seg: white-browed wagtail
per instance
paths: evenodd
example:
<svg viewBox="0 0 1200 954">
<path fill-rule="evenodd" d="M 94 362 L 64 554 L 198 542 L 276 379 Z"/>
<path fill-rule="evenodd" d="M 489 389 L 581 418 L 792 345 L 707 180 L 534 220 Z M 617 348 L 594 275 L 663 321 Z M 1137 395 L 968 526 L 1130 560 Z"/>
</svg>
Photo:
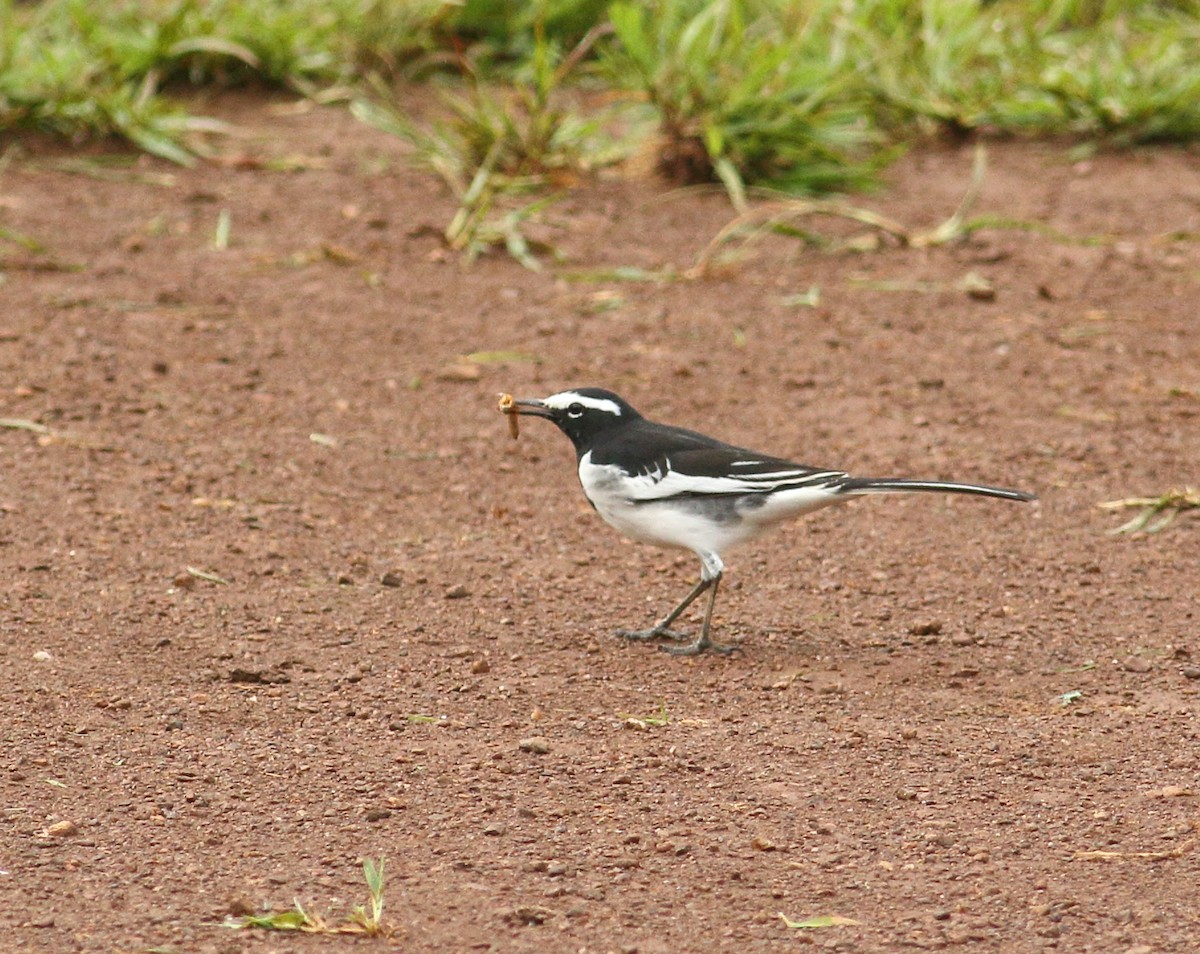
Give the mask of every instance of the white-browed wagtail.
<svg viewBox="0 0 1200 954">
<path fill-rule="evenodd" d="M 840 471 L 809 467 L 726 443 L 690 430 L 649 421 L 614 392 L 590 387 L 563 391 L 542 399 L 507 399 L 502 406 L 510 413 L 542 417 L 551 421 L 572 440 L 577 454 L 579 478 L 587 499 L 607 523 L 635 540 L 694 551 L 701 561 L 701 580 L 667 616 L 648 630 L 618 630 L 627 639 L 647 640 L 662 637 L 686 644 L 662 648 L 674 654 L 694 655 L 707 650 L 730 652 L 710 639 L 712 612 L 724 565 L 721 556 L 730 546 L 750 540 L 777 523 L 863 494 L 909 492 L 960 493 L 1020 501 L 1036 499 L 1031 493 L 976 484 L 899 478 L 857 478 Z M 691 642 L 669 627 L 705 590 L 710 593 L 699 637 Z"/>
</svg>

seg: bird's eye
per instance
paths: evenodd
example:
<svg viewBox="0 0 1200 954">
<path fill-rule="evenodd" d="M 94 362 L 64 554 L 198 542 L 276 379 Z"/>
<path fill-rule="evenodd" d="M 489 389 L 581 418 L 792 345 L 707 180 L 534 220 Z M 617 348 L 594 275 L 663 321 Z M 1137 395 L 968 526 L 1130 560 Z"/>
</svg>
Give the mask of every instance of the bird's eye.
<svg viewBox="0 0 1200 954">
<path fill-rule="evenodd" d="M 567 413 L 570 418 L 579 418 L 583 416 L 585 410 L 582 404 L 578 403 L 572 403 L 567 409 Z"/>
</svg>

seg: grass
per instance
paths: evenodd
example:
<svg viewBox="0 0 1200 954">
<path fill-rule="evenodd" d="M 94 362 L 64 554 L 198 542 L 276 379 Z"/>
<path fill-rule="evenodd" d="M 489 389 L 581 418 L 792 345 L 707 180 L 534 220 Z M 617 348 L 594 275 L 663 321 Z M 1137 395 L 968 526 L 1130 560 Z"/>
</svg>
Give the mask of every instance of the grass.
<svg viewBox="0 0 1200 954">
<path fill-rule="evenodd" d="M 449 184 L 458 206 L 444 232 L 448 246 L 471 257 L 499 247 L 532 269 L 554 251 L 536 238 L 556 195 L 602 167 L 641 151 L 672 182 L 720 182 L 738 213 L 750 212 L 753 190 L 762 186 L 800 200 L 869 187 L 895 153 L 924 136 L 1003 134 L 1067 137 L 1092 149 L 1200 139 L 1200 2 L 1193 0 L 544 0 L 522 5 L 475 0 L 125 0 L 103 5 L 81 0 L 0 1 L 0 134 L 34 130 L 73 142 L 112 136 L 169 161 L 188 165 L 205 156 L 226 126 L 187 109 L 177 92 L 258 82 L 326 101 L 349 101 L 359 117 L 414 144 L 420 161 Z M 439 116 L 426 124 L 413 117 L 393 91 L 398 80 L 440 92 Z"/>
<path fill-rule="evenodd" d="M 392 72 L 431 46 L 433 33 L 451 5 L 443 0 L 295 0 L 286 4 L 267 0 L 123 0 L 105 5 L 81 0 L 48 0 L 35 6 L 0 0 L 0 130 L 36 130 L 69 139 L 117 137 L 166 160 L 188 165 L 205 152 L 203 135 L 224 132 L 224 125 L 190 113 L 164 92 L 182 86 L 227 86 L 251 81 L 289 87 L 309 96 L 348 81 L 368 69 Z"/>
<path fill-rule="evenodd" d="M 1150 534 L 1160 532 L 1172 524 L 1179 515 L 1190 510 L 1200 509 L 1200 491 L 1192 487 L 1171 490 L 1157 497 L 1137 497 L 1105 502 L 1098 505 L 1101 509 L 1116 510 L 1135 508 L 1140 512 L 1127 522 L 1112 530 L 1109 534 L 1128 534 L 1142 532 Z"/>
<path fill-rule="evenodd" d="M 1193 3 L 1063 0 L 953 2 L 949 0 L 865 0 L 857 5 L 860 17 L 871 25 L 855 34 L 865 53 L 858 61 L 873 65 L 871 84 L 880 122 L 910 136 L 911 126 L 958 136 L 982 129 L 1026 134 L 1069 135 L 1103 144 L 1122 145 L 1154 141 L 1187 141 L 1195 138 L 1200 117 L 1197 95 L 1200 90 L 1200 9 Z"/>
<path fill-rule="evenodd" d="M 316 95 L 356 84 L 372 74 L 391 78 L 446 67 L 467 73 L 479 89 L 493 88 L 491 103 L 473 102 L 475 113 L 491 112 L 490 129 L 520 115 L 534 120 L 525 131 L 528 144 L 548 146 L 554 132 L 580 118 L 572 107 L 554 116 L 546 107 L 548 86 L 538 68 L 582 65 L 610 89 L 644 99 L 656 111 L 658 162 L 678 179 L 720 179 L 736 199 L 745 184 L 767 183 L 793 191 L 815 192 L 861 185 L 893 144 L 933 130 L 959 134 L 980 129 L 1081 137 L 1114 144 L 1193 140 L 1200 131 L 1200 7 L 1192 0 L 666 0 L 543 0 L 524 6 L 487 0 L 122 0 L 109 4 L 59 0 L 30 4 L 0 0 L 0 129 L 37 128 L 67 137 L 119 135 L 175 162 L 193 154 L 187 138 L 210 127 L 164 94 L 181 86 L 225 86 L 254 80 Z M 474 143 L 477 163 L 488 150 Z"/>
<path fill-rule="evenodd" d="M 294 931 L 312 934 L 348 934 L 374 937 L 390 935 L 391 931 L 383 920 L 385 879 L 385 860 L 381 857 L 377 862 L 372 859 L 364 859 L 363 872 L 369 895 L 366 905 L 357 905 L 342 919 L 332 923 L 319 913 L 305 909 L 297 898 L 292 908 L 229 919 L 225 922 L 225 926 L 236 929 L 253 928 L 272 931 Z"/>
<path fill-rule="evenodd" d="M 622 723 L 631 727 L 641 729 L 665 727 L 671 723 L 671 718 L 664 702 L 660 702 L 657 712 L 652 715 L 637 715 L 620 711 L 617 714 Z"/>
<path fill-rule="evenodd" d="M 656 164 L 669 178 L 686 183 L 719 179 L 740 211 L 746 207 L 747 184 L 767 184 L 791 192 L 811 193 L 864 186 L 870 182 L 874 166 L 870 148 L 878 138 L 862 108 L 861 84 L 845 39 L 848 27 L 833 3 L 776 4 L 751 0 L 669 0 L 659 5 L 619 0 L 609 14 L 619 43 L 608 50 L 608 74 L 617 83 L 623 78 L 658 110 L 660 134 Z"/>
<path fill-rule="evenodd" d="M 565 88 L 568 77 L 609 29 L 595 26 L 567 53 L 551 42 L 539 21 L 534 24 L 534 41 L 528 56 L 513 70 L 520 82 L 499 88 L 487 81 L 478 62 L 463 60 L 467 83 L 442 95 L 445 117 L 425 126 L 407 117 L 392 90 L 375 82 L 375 98 L 358 98 L 351 107 L 359 118 L 414 145 L 418 161 L 441 177 L 454 194 L 459 206 L 443 234 L 447 245 L 472 257 L 499 245 L 526 267 L 540 271 L 539 254 L 552 254 L 554 250 L 529 238 L 528 229 L 556 199 L 546 189 L 568 185 L 595 169 L 620 157 L 601 131 L 601 118 L 584 115 L 573 103 Z"/>
<path fill-rule="evenodd" d="M 830 198 L 794 199 L 785 197 L 763 202 L 738 214 L 715 235 L 685 275 L 689 278 L 702 277 L 710 272 L 719 253 L 736 240 L 742 249 L 768 235 L 781 234 L 800 238 L 817 244 L 824 241 L 812 231 L 799 229 L 794 223 L 816 217 L 840 218 L 867 226 L 875 233 L 882 233 L 902 245 L 917 248 L 933 247 L 957 241 L 992 221 L 969 219 L 968 214 L 979 194 L 987 168 L 987 151 L 980 145 L 975 150 L 970 182 L 958 205 L 948 217 L 932 229 L 915 229 L 866 208 Z M 859 235 L 847 243 L 856 248 L 868 247 L 868 243 Z"/>
</svg>

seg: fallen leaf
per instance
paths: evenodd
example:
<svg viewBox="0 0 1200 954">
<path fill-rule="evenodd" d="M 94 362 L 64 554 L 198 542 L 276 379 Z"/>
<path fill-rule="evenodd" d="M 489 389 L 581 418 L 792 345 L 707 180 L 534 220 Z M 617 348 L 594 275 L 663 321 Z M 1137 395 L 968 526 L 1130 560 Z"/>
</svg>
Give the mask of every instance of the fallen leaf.
<svg viewBox="0 0 1200 954">
<path fill-rule="evenodd" d="M 219 584 L 228 585 L 229 581 L 215 574 L 190 566 L 185 568 L 186 573 L 196 578 Z"/>
<path fill-rule="evenodd" d="M 1149 792 L 1147 796 L 1157 798 L 1190 797 L 1195 794 L 1193 790 L 1179 785 L 1167 785 L 1162 788 Z"/>
<path fill-rule="evenodd" d="M 331 243 L 327 243 L 322 246 L 322 253 L 325 259 L 339 265 L 349 265 L 357 263 L 360 259 L 359 255 L 346 247 Z"/>
<path fill-rule="evenodd" d="M 855 926 L 862 925 L 859 921 L 839 915 L 819 915 L 810 917 L 800 921 L 792 921 L 783 912 L 778 914 L 787 927 L 795 929 L 811 929 L 838 926 Z"/>
<path fill-rule="evenodd" d="M 540 359 L 535 355 L 517 350 L 484 350 L 462 356 L 461 361 L 465 364 L 499 365 L 515 363 L 539 363 Z"/>
<path fill-rule="evenodd" d="M 50 429 L 44 425 L 25 419 L 0 418 L 0 428 L 24 430 L 34 433 L 41 434 L 50 434 Z"/>
<path fill-rule="evenodd" d="M 460 363 L 444 367 L 436 373 L 437 380 L 450 381 L 470 382 L 479 380 L 481 376 L 481 368 L 476 364 Z"/>
</svg>

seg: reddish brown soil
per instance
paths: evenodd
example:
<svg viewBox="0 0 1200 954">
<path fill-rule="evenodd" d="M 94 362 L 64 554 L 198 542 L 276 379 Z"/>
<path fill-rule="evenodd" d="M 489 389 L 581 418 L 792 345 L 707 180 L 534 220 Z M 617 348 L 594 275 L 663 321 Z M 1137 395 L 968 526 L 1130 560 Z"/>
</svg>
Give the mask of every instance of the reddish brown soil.
<svg viewBox="0 0 1200 954">
<path fill-rule="evenodd" d="M 1094 505 L 1198 481 L 1200 172 L 1191 153 L 1152 150 L 1073 164 L 1060 147 L 996 144 L 977 211 L 1037 222 L 1094 244 L 1034 232 L 985 231 L 951 248 L 824 252 L 772 237 L 711 279 L 663 284 L 568 281 L 494 256 L 467 268 L 438 244 L 453 201 L 434 180 L 406 167 L 404 147 L 336 112 L 236 101 L 221 107 L 242 129 L 231 155 L 298 159 L 299 171 L 271 171 L 246 161 L 179 170 L 146 161 L 147 182 L 67 174 L 45 147 L 17 158 L 0 177 L 0 225 L 45 243 L 43 255 L 4 242 L 0 292 L 0 417 L 36 421 L 50 434 L 0 428 L 1 652 L 0 948 L 13 951 L 247 952 L 364 949 L 418 951 L 771 951 L 802 944 L 851 952 L 956 947 L 990 951 L 1165 952 L 1200 948 L 1200 746 L 1196 520 L 1185 518 L 1159 536 L 1108 536 L 1124 518 Z M 958 498 L 878 498 L 808 518 L 731 555 L 716 632 L 743 652 L 683 660 L 611 636 L 615 626 L 649 623 L 692 585 L 694 558 L 624 543 L 585 507 L 567 440 L 538 420 L 513 444 L 494 406 L 499 390 L 538 395 L 577 383 L 614 387 L 647 413 L 804 461 L 867 473 L 971 479 L 1037 490 L 1036 506 Z M 719 194 L 664 195 L 653 181 L 612 179 L 585 188 L 556 206 L 544 231 L 575 268 L 688 266 L 731 212 Z M 389 941 L 299 937 L 218 927 L 227 913 L 303 904 L 332 918 L 365 899 L 359 860 L 386 856 Z M 969 179 L 970 149 L 920 151 L 897 164 L 880 194 L 856 200 L 906 223 L 933 226 L 952 210 Z M 524 350 L 537 362 L 479 366 L 477 380 L 455 380 L 458 356 L 486 349 Z M 791 930 L 778 914 L 853 918 L 858 926 Z M 975 300 L 954 285 L 972 271 L 994 284 L 995 300 Z M 228 250 L 210 247 L 220 209 L 233 216 Z M 818 308 L 784 302 L 817 285 Z"/>
</svg>

